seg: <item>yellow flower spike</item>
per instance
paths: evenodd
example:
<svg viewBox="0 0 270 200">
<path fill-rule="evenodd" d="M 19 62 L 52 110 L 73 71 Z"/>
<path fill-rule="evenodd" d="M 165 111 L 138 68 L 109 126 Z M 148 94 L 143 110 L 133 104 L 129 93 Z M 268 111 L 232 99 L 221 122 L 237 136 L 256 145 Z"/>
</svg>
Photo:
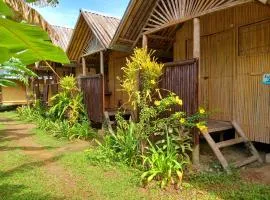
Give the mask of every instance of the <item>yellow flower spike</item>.
<svg viewBox="0 0 270 200">
<path fill-rule="evenodd" d="M 153 103 L 157 106 L 160 106 L 160 101 L 156 101 Z"/>
<path fill-rule="evenodd" d="M 199 111 L 200 114 L 205 114 L 206 111 L 202 108 L 200 108 Z"/>
<path fill-rule="evenodd" d="M 180 120 L 181 125 L 182 123 L 183 125 L 186 121 L 186 119 L 182 118 Z"/>
</svg>

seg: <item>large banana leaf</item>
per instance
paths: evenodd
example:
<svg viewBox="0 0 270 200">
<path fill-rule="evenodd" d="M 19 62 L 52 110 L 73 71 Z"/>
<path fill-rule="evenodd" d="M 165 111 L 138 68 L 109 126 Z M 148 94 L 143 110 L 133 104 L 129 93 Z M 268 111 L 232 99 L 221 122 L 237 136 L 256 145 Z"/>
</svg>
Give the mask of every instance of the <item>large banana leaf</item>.
<svg viewBox="0 0 270 200">
<path fill-rule="evenodd" d="M 48 35 L 47 32 L 43 31 L 40 27 L 24 23 L 20 23 L 7 18 L 6 17 L 12 16 L 12 10 L 1 0 L 0 1 L 0 64 L 8 60 L 12 57 L 20 59 L 22 63 L 26 65 L 34 63 L 34 62 L 43 60 L 46 61 L 51 61 L 61 63 L 69 63 L 69 60 L 66 55 L 62 49 L 52 44 Z"/>
<path fill-rule="evenodd" d="M 61 63 L 70 63 L 66 55 L 62 49 L 52 44 L 46 32 L 42 30 L 38 27 L 24 23 L 20 23 L 4 18 L 0 18 L 0 48 L 4 53 L 0 55 L 0 63 L 7 60 L 12 57 L 18 58 L 26 65 L 31 64 L 37 61 L 46 60 Z"/>
<path fill-rule="evenodd" d="M 2 0 L 0 0 L 0 15 L 6 16 L 9 17 L 13 15 L 12 11 L 10 9 Z"/>
</svg>

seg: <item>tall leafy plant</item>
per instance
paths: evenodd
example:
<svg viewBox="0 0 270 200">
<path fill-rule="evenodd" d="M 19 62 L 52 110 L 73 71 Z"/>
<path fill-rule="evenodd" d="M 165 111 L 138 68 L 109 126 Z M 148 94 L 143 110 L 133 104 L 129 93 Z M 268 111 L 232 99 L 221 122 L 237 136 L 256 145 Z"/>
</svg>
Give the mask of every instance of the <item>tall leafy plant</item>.
<svg viewBox="0 0 270 200">
<path fill-rule="evenodd" d="M 84 108 L 82 95 L 76 85 L 76 79 L 72 76 L 66 76 L 60 80 L 60 92 L 51 98 L 53 105 L 50 109 L 49 112 L 50 116 L 51 116 L 56 119 L 64 120 L 68 120 L 70 124 L 74 124 L 80 120 L 85 116 L 85 110 Z"/>
<path fill-rule="evenodd" d="M 16 58 L 20 60 L 23 65 L 27 65 L 32 64 L 38 61 L 43 61 L 54 71 L 47 61 L 51 61 L 61 63 L 69 63 L 69 60 L 63 50 L 58 47 L 54 46 L 51 42 L 49 37 L 47 33 L 37 26 L 28 24 L 24 22 L 20 22 L 16 21 L 15 15 L 11 9 L 7 6 L 3 0 L 0 0 L 0 52 L 1 50 L 0 59 L 0 64 L 8 61 L 12 58 Z M 2 66 L 7 72 L 10 69 L 3 64 Z"/>
</svg>

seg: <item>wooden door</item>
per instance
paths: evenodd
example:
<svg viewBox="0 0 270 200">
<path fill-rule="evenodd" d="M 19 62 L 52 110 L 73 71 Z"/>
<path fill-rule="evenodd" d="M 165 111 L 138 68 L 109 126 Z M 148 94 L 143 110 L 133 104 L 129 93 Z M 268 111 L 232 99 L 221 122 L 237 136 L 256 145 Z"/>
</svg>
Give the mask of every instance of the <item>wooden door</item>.
<svg viewBox="0 0 270 200">
<path fill-rule="evenodd" d="M 233 71 L 235 50 L 234 39 L 234 34 L 232 30 L 224 32 L 218 33 L 211 35 L 202 37 L 201 42 L 201 76 L 200 85 L 201 92 L 200 99 L 200 105 L 204 105 L 209 111 L 211 114 L 209 118 L 219 120 L 225 120 L 227 121 L 232 120 L 233 112 L 232 106 L 233 104 Z"/>
</svg>

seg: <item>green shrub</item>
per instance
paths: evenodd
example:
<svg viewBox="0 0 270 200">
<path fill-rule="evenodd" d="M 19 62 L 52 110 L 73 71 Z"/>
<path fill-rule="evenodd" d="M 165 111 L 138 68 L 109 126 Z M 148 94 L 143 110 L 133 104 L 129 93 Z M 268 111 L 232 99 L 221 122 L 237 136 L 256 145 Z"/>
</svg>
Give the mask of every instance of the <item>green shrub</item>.
<svg viewBox="0 0 270 200">
<path fill-rule="evenodd" d="M 91 127 L 89 124 L 89 121 L 86 119 L 79 123 L 75 123 L 70 129 L 68 138 L 71 139 L 75 138 L 82 139 L 86 140 L 90 138 L 91 139 L 96 137 L 97 136 L 97 132 L 93 129 Z"/>
<path fill-rule="evenodd" d="M 201 108 L 194 116 L 188 116 L 183 112 L 174 112 L 173 108 L 178 107 L 182 108 L 183 102 L 175 93 L 168 91 L 163 91 L 159 87 L 160 78 L 163 72 L 163 64 L 159 64 L 153 56 L 153 51 L 148 54 L 146 49 L 136 49 L 130 59 L 127 60 L 127 65 L 122 68 L 123 72 L 123 78 L 121 81 L 122 90 L 128 94 L 130 101 L 126 103 L 132 106 L 131 107 L 135 117 L 134 121 L 128 122 L 123 119 L 120 114 L 116 116 L 117 127 L 116 134 L 110 130 L 103 143 L 99 145 L 99 151 L 104 155 L 99 157 L 108 160 L 120 162 L 143 169 L 145 172 L 142 177 L 144 183 L 156 179 L 160 181 L 162 187 L 174 182 L 177 184 L 181 184 L 181 177 L 186 166 L 189 162 L 189 154 L 191 150 L 191 144 L 189 135 L 190 129 L 196 127 L 202 130 L 206 129 L 205 122 L 203 121 L 206 116 L 205 110 Z"/>
<path fill-rule="evenodd" d="M 162 188 L 163 188 L 169 184 L 175 184 L 179 187 L 182 182 L 183 172 L 185 168 L 189 162 L 189 158 L 184 152 L 189 149 L 190 151 L 189 144 L 187 141 L 183 144 L 179 146 L 169 135 L 167 130 L 166 139 L 160 143 L 153 144 L 148 140 L 149 146 L 147 153 L 143 157 L 143 163 L 145 170 L 141 177 L 144 184 L 146 184 L 155 179 L 159 181 Z M 182 153 L 180 153 L 179 148 L 181 148 Z M 186 150 L 185 145 L 188 148 Z M 158 145 L 163 144 L 160 146 Z"/>
<path fill-rule="evenodd" d="M 97 141 L 98 145 L 98 150 L 100 154 L 101 154 L 99 159 L 96 158 L 97 161 L 103 162 L 104 159 L 108 159 L 115 162 L 120 162 L 130 166 L 137 166 L 138 162 L 141 158 L 139 152 L 139 141 L 137 135 L 136 129 L 136 125 L 134 122 L 130 121 L 130 122 L 126 124 L 125 128 L 123 127 L 118 127 L 117 132 L 115 133 L 109 133 L 111 134 L 105 136 L 103 143 Z"/>
<path fill-rule="evenodd" d="M 49 109 L 49 114 L 54 120 L 58 119 L 63 121 L 66 120 L 71 124 L 74 124 L 78 122 L 84 117 L 85 117 L 85 109 L 84 109 L 82 93 L 79 90 L 76 85 L 76 79 L 72 76 L 66 76 L 60 80 L 60 89 L 61 87 L 60 93 L 56 94 L 55 96 L 51 98 L 53 106 Z"/>
</svg>

